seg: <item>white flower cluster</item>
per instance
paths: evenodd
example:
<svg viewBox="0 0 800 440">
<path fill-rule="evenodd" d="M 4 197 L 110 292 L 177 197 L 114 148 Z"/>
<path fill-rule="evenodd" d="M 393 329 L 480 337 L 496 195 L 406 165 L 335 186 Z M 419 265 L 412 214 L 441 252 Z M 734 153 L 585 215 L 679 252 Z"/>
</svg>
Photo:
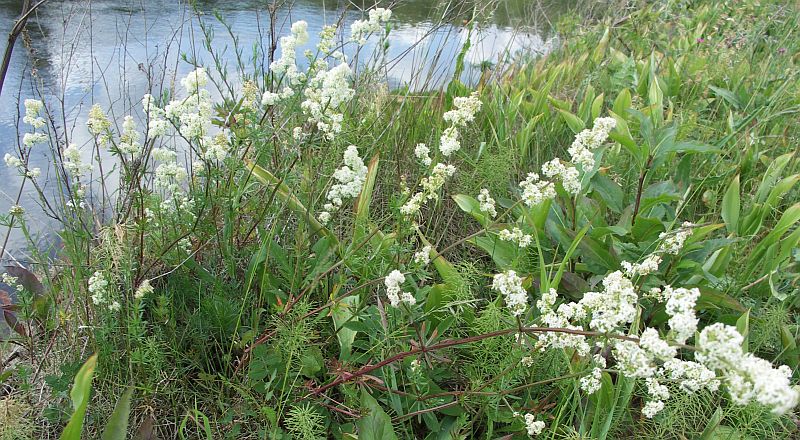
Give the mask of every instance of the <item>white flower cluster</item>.
<svg viewBox="0 0 800 440">
<path fill-rule="evenodd" d="M 560 159 L 556 158 L 542 165 L 542 174 L 547 177 L 552 179 L 554 178 L 560 180 L 565 190 L 572 195 L 576 195 L 581 191 L 580 173 L 574 166 L 567 166 L 562 163 Z"/>
<path fill-rule="evenodd" d="M 582 321 L 586 318 L 586 312 L 581 305 L 574 303 L 565 303 L 554 309 L 557 298 L 557 291 L 551 288 L 547 292 L 543 292 L 541 297 L 536 304 L 541 314 L 540 319 L 543 325 L 553 328 L 564 328 L 574 330 L 584 330 L 581 326 L 572 324 L 571 320 Z M 539 346 L 541 351 L 551 348 L 574 348 L 580 356 L 585 356 L 590 352 L 590 347 L 584 335 L 554 332 L 545 332 L 538 335 Z M 595 389 L 595 383 L 585 385 L 591 389 Z M 599 381 L 596 386 L 599 387 Z"/>
<path fill-rule="evenodd" d="M 480 211 L 486 213 L 492 218 L 496 217 L 497 213 L 496 208 L 496 202 L 491 196 L 488 189 L 483 188 L 485 189 L 481 189 L 480 193 L 477 198 L 480 205 L 479 207 Z"/>
<path fill-rule="evenodd" d="M 23 144 L 26 148 L 30 148 L 35 145 L 45 143 L 48 139 L 46 134 L 38 132 L 33 133 L 25 133 L 23 136 Z"/>
<path fill-rule="evenodd" d="M 415 156 L 420 162 L 420 163 L 426 167 L 431 166 L 432 160 L 429 155 L 430 151 L 426 144 L 422 143 L 418 143 L 415 148 L 415 153 L 414 151 Z"/>
<path fill-rule="evenodd" d="M 344 154 L 344 165 L 333 173 L 333 178 L 339 183 L 333 184 L 327 194 L 327 198 L 328 202 L 324 205 L 323 210 L 319 215 L 319 221 L 326 225 L 330 220 L 332 214 L 340 209 L 345 200 L 357 197 L 360 193 L 363 186 L 366 180 L 368 169 L 360 157 L 356 146 L 350 144 Z"/>
<path fill-rule="evenodd" d="M 401 213 L 407 216 L 417 214 L 427 200 L 437 200 L 439 196 L 438 191 L 444 184 L 447 178 L 452 176 L 456 170 L 454 166 L 441 163 L 437 163 L 432 170 L 430 175 L 422 179 L 420 183 L 422 190 L 414 194 L 400 209 Z"/>
<path fill-rule="evenodd" d="M 123 128 L 118 146 L 120 153 L 133 156 L 139 154 L 142 146 L 139 142 L 139 134 L 136 130 L 136 125 L 132 116 L 128 115 L 124 119 L 122 126 Z"/>
<path fill-rule="evenodd" d="M 413 261 L 417 264 L 419 264 L 423 266 L 427 266 L 431 261 L 430 254 L 432 247 L 429 245 L 424 246 L 424 247 L 414 254 Z"/>
<path fill-rule="evenodd" d="M 659 239 L 663 240 L 656 252 L 660 252 L 675 255 L 679 254 L 683 247 L 685 242 L 693 233 L 692 228 L 693 224 L 689 222 L 684 222 L 681 228 L 670 233 L 662 233 L 659 235 Z"/>
<path fill-rule="evenodd" d="M 185 169 L 176 163 L 161 163 L 156 169 L 154 182 L 156 187 L 167 189 L 171 192 L 176 193 L 180 191 L 181 183 L 187 179 L 188 175 Z"/>
<path fill-rule="evenodd" d="M 16 169 L 20 174 L 26 177 L 34 179 L 41 175 L 41 168 L 33 168 L 27 169 L 25 162 L 21 159 L 13 155 L 6 153 L 4 156 L 4 160 L 7 167 Z"/>
<path fill-rule="evenodd" d="M 610 132 L 616 125 L 616 121 L 613 117 L 596 118 L 592 129 L 586 129 L 577 134 L 572 144 L 568 150 L 573 164 L 581 166 L 584 172 L 591 170 L 594 166 L 595 162 L 594 157 L 594 151 L 606 141 Z"/>
<path fill-rule="evenodd" d="M 296 85 L 305 79 L 305 75 L 298 70 L 296 62 L 296 48 L 305 44 L 308 42 L 309 36 L 307 29 L 308 27 L 306 21 L 297 21 L 291 25 L 291 35 L 287 36 L 281 37 L 279 43 L 281 51 L 281 57 L 271 63 L 270 68 L 275 75 L 283 75 L 289 86 Z"/>
<path fill-rule="evenodd" d="M 788 366 L 782 366 L 776 369 L 767 361 L 742 350 L 743 336 L 733 327 L 718 322 L 703 329 L 697 339 L 698 352 L 695 357 L 697 361 L 709 368 L 720 373 L 734 402 L 743 405 L 754 401 L 771 408 L 774 414 L 783 414 L 794 408 L 800 399 L 800 392 L 792 386 L 790 380 L 792 372 Z"/>
<path fill-rule="evenodd" d="M 592 330 L 606 333 L 611 332 L 620 327 L 633 321 L 636 315 L 636 308 L 638 297 L 632 282 L 618 270 L 606 276 L 603 281 L 604 290 L 600 292 L 587 292 L 579 303 L 584 308 L 588 311 L 591 318 L 589 326 Z"/>
<path fill-rule="evenodd" d="M 393 270 L 385 279 L 385 284 L 387 291 L 387 297 L 389 298 L 390 304 L 394 307 L 399 307 L 400 303 L 407 303 L 408 305 L 412 305 L 416 304 L 416 299 L 408 292 L 402 291 L 401 285 L 405 282 L 405 277 L 399 270 Z"/>
<path fill-rule="evenodd" d="M 151 284 L 149 279 L 145 279 L 138 287 L 134 294 L 134 298 L 141 300 L 146 296 L 154 292 L 154 289 Z"/>
<path fill-rule="evenodd" d="M 543 326 L 579 330 L 584 330 L 582 323 L 589 319 L 587 329 L 617 336 L 612 344 L 615 367 L 625 377 L 645 380 L 649 398 L 642 410 L 644 416 L 653 417 L 665 407 L 664 401 L 671 396 L 663 382 L 675 382 L 681 390 L 691 393 L 706 389 L 714 393 L 723 382 L 727 387 L 735 403 L 744 404 L 754 401 L 771 408 L 777 414 L 785 413 L 795 407 L 800 399 L 800 392 L 790 384 L 791 370 L 784 366 L 776 369 L 768 362 L 742 350 L 743 337 L 732 327 L 717 323 L 704 328 L 697 340 L 698 350 L 693 361 L 678 359 L 675 344 L 682 344 L 696 333 L 698 321 L 693 309 L 700 294 L 698 289 L 664 287 L 662 296 L 666 298 L 666 309 L 670 333 L 663 339 L 656 328 L 644 328 L 637 341 L 629 339 L 627 326 L 635 317 L 638 297 L 630 280 L 620 271 L 605 276 L 603 292 L 589 292 L 577 303 L 563 303 L 554 309 L 557 298 L 556 290 L 549 289 L 536 304 L 541 312 L 540 322 Z M 550 332 L 538 334 L 539 349 L 556 348 L 573 348 L 580 356 L 587 356 L 590 348 L 585 335 Z M 580 388 L 591 394 L 599 389 L 602 369 L 606 367 L 605 359 L 595 354 L 592 359 L 594 366 L 588 375 L 580 379 Z"/>
<path fill-rule="evenodd" d="M 673 288 L 667 284 L 662 291 L 662 295 L 667 298 L 666 307 L 666 312 L 670 317 L 668 323 L 672 331 L 672 338 L 679 343 L 683 343 L 696 332 L 699 320 L 695 314 L 694 308 L 700 296 L 700 291 L 696 288 L 689 289 L 683 288 Z"/>
<path fill-rule="evenodd" d="M 640 263 L 631 263 L 627 261 L 620 262 L 628 277 L 643 276 L 657 271 L 661 262 L 661 257 L 655 254 L 651 254 Z"/>
<path fill-rule="evenodd" d="M 91 164 L 85 164 L 82 160 L 80 151 L 75 144 L 71 144 L 63 150 L 62 155 L 64 168 L 66 172 L 75 178 L 79 178 L 85 175 L 89 171 L 92 169 Z"/>
<path fill-rule="evenodd" d="M 580 384 L 580 388 L 589 394 L 593 394 L 601 388 L 602 384 L 602 369 L 606 367 L 606 359 L 599 354 L 593 355 L 594 367 L 588 375 L 581 377 L 579 381 Z"/>
<path fill-rule="evenodd" d="M 545 201 L 555 198 L 556 194 L 555 188 L 552 182 L 540 180 L 538 173 L 530 172 L 527 176 L 525 180 L 519 183 L 519 186 L 522 191 L 521 196 L 522 201 L 526 206 L 531 207 L 538 205 Z"/>
<path fill-rule="evenodd" d="M 104 145 L 110 140 L 110 133 L 111 123 L 102 108 L 99 104 L 94 104 L 90 109 L 88 114 L 87 125 L 88 130 L 97 140 L 99 144 Z"/>
<path fill-rule="evenodd" d="M 502 273 L 494 275 L 492 289 L 499 292 L 503 295 L 507 307 L 515 317 L 523 314 L 527 308 L 527 304 L 528 296 L 526 291 L 522 284 L 522 280 L 513 270 L 509 270 Z"/>
<path fill-rule="evenodd" d="M 154 99 L 151 94 L 145 94 L 143 97 L 141 102 L 148 120 L 148 136 L 154 137 L 164 136 L 167 132 L 169 127 L 169 123 L 165 118 L 167 113 L 155 104 Z"/>
<path fill-rule="evenodd" d="M 535 415 L 530 413 L 526 413 L 524 417 L 526 428 L 527 434 L 532 437 L 540 434 L 544 429 L 546 425 L 544 421 L 537 421 Z"/>
<path fill-rule="evenodd" d="M 521 197 L 524 203 L 529 207 L 535 206 L 547 200 L 553 199 L 556 195 L 555 182 L 560 181 L 565 191 L 572 195 L 577 195 L 581 189 L 581 174 L 574 164 L 580 164 L 585 172 L 594 167 L 594 155 L 593 150 L 600 146 L 607 138 L 610 131 L 614 128 L 616 123 L 613 118 L 597 118 L 594 122 L 594 127 L 583 131 L 577 135 L 569 151 L 573 165 L 567 167 L 558 157 L 544 164 L 541 169 L 543 176 L 552 180 L 545 180 L 540 178 L 539 174 L 532 172 L 527 174 L 526 179 L 519 184 L 522 193 Z"/>
<path fill-rule="evenodd" d="M 352 72 L 348 64 L 342 62 L 330 70 L 326 70 L 327 64 L 324 60 L 318 60 L 317 65 L 319 69 L 310 79 L 304 91 L 305 99 L 301 104 L 302 111 L 309 117 L 309 121 L 315 124 L 319 130 L 325 134 L 326 139 L 332 140 L 336 134 L 340 132 L 343 115 L 336 110 L 353 96 L 354 91 L 350 86 L 349 80 Z"/>
<path fill-rule="evenodd" d="M 24 287 L 19 281 L 18 277 L 15 277 L 9 274 L 4 272 L 1 278 L 2 282 L 6 284 L 10 287 L 14 289 L 18 292 L 22 291 Z"/>
<path fill-rule="evenodd" d="M 24 162 L 19 158 L 15 156 L 8 153 L 7 152 L 4 156 L 4 160 L 6 164 L 7 167 L 12 168 L 23 168 L 24 166 Z"/>
<path fill-rule="evenodd" d="M 475 114 L 481 109 L 481 103 L 477 91 L 466 97 L 456 97 L 453 102 L 454 108 L 448 111 L 443 115 L 443 119 L 452 125 L 445 129 L 440 139 L 440 145 L 439 149 L 443 156 L 448 157 L 459 150 L 461 146 L 458 139 L 459 135 L 458 128 L 466 126 L 466 124 L 473 121 Z"/>
<path fill-rule="evenodd" d="M 23 118 L 23 122 L 37 129 L 43 128 L 46 123 L 44 119 L 40 115 L 44 105 L 42 101 L 34 99 L 28 99 L 24 100 L 25 114 Z"/>
<path fill-rule="evenodd" d="M 97 271 L 88 279 L 88 290 L 91 295 L 92 302 L 96 305 L 100 305 L 105 303 L 108 301 L 109 291 L 108 292 L 109 283 L 104 273 Z"/>
<path fill-rule="evenodd" d="M 210 141 L 205 137 L 202 143 L 204 147 L 204 158 L 207 160 L 221 162 L 227 157 L 230 149 L 229 134 L 228 130 L 225 129 L 218 132 Z"/>
<path fill-rule="evenodd" d="M 352 23 L 351 28 L 351 40 L 361 45 L 366 44 L 368 35 L 380 31 L 390 19 L 392 14 L 391 10 L 383 8 L 376 8 L 369 11 L 368 16 L 368 20 L 358 20 Z"/>
<path fill-rule="evenodd" d="M 173 120 L 178 127 L 181 135 L 189 139 L 197 139 L 207 135 L 211 125 L 212 105 L 210 93 L 205 88 L 208 78 L 204 68 L 197 68 L 180 81 L 187 94 L 187 98 L 170 101 L 164 108 L 164 113 L 167 118 Z"/>
<path fill-rule="evenodd" d="M 445 113 L 444 120 L 451 122 L 452 126 L 446 129 L 441 139 L 440 150 L 445 157 L 451 154 L 460 148 L 457 138 L 458 136 L 457 127 L 464 125 L 468 122 L 474 120 L 474 114 L 480 110 L 481 103 L 476 92 L 467 97 L 459 97 L 454 100 L 454 109 Z M 447 178 L 455 174 L 456 168 L 452 165 L 438 162 L 431 171 L 429 176 L 422 179 L 420 183 L 422 190 L 417 192 L 400 208 L 400 212 L 407 216 L 415 215 L 428 200 L 437 200 L 439 196 L 438 192 L 444 184 Z M 429 166 L 432 161 L 429 155 L 430 149 L 424 144 L 418 144 L 415 149 L 415 155 L 425 166 Z M 488 199 L 484 206 L 488 208 Z"/>
<path fill-rule="evenodd" d="M 517 227 L 513 227 L 510 231 L 508 229 L 504 229 L 499 232 L 499 236 L 500 240 L 505 241 L 510 241 L 516 243 L 521 248 L 525 248 L 532 243 L 532 237 L 529 235 L 524 233 L 521 229 Z"/>
</svg>

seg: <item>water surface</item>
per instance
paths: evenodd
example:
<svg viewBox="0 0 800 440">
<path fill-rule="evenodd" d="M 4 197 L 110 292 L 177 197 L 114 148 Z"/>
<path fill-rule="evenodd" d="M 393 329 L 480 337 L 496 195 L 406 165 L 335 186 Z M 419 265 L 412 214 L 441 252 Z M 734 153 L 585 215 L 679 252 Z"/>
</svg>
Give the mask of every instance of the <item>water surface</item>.
<svg viewBox="0 0 800 440">
<path fill-rule="evenodd" d="M 269 46 L 271 25 L 267 8 L 271 1 L 197 1 L 200 16 L 184 2 L 172 0 L 99 0 L 87 1 L 51 0 L 42 6 L 29 21 L 27 38 L 18 40 L 0 100 L 0 158 L 8 152 L 15 154 L 20 138 L 17 128 L 24 98 L 42 96 L 57 119 L 62 143 L 68 140 L 82 146 L 87 157 L 91 154 L 91 143 L 84 125 L 88 107 L 99 102 L 119 124 L 126 113 L 140 117 L 139 100 L 147 92 L 155 94 L 194 68 L 181 57 L 207 65 L 215 61 L 204 46 L 204 31 L 198 22 L 203 21 L 214 34 L 211 46 L 229 72 L 231 82 L 238 83 L 237 58 L 232 35 L 213 15 L 217 12 L 232 30 L 250 74 L 269 65 L 262 55 L 252 60 L 253 47 L 264 49 Z M 386 58 L 385 80 L 390 87 L 407 86 L 415 90 L 440 87 L 451 79 L 456 58 L 466 42 L 470 42 L 462 81 L 473 84 L 479 77 L 483 68 L 508 57 L 546 52 L 553 42 L 547 19 L 556 13 L 544 10 L 533 0 L 500 0 L 487 7 L 488 1 L 401 0 L 393 3 L 392 31 Z M 297 0 L 284 2 L 275 18 L 275 35 L 285 35 L 292 21 L 308 21 L 311 41 L 298 51 L 315 46 L 322 26 L 343 20 L 345 36 L 349 35 L 349 24 L 362 17 L 355 0 Z M 31 232 L 50 241 L 58 225 L 43 215 L 36 192 L 29 183 L 22 190 L 19 204 L 25 208 Z M 15 203 L 22 180 L 15 171 L 0 165 L 0 212 L 6 212 Z M 42 168 L 41 187 L 49 194 L 55 192 L 49 148 L 37 146 L 28 166 Z M 0 0 L 0 33 L 7 34 L 20 11 L 22 1 Z M 26 259 L 25 239 L 15 230 L 3 258 L 7 261 L 10 253 L 20 260 Z M 368 59 L 375 48 L 374 37 L 357 59 Z M 479 18 L 478 25 L 468 32 L 462 25 L 474 16 Z M 0 228 L 0 241 L 5 237 L 5 228 Z"/>
</svg>

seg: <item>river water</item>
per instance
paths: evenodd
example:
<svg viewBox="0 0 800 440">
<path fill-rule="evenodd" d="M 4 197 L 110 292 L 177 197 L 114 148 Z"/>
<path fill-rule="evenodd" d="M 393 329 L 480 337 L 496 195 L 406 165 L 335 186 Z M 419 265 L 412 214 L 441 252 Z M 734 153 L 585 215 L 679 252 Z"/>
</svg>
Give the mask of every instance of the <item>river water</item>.
<svg viewBox="0 0 800 440">
<path fill-rule="evenodd" d="M 86 113 L 94 102 L 108 109 L 118 124 L 126 113 L 140 116 L 139 98 L 165 82 L 167 86 L 194 67 L 181 59 L 181 53 L 208 65 L 214 62 L 203 44 L 202 20 L 215 35 L 211 44 L 229 70 L 234 82 L 238 81 L 233 37 L 214 14 L 218 13 L 231 28 L 245 59 L 251 59 L 254 46 L 269 47 L 270 20 L 267 10 L 272 0 L 196 1 L 197 13 L 184 2 L 175 0 L 50 0 L 39 8 L 29 21 L 27 36 L 18 39 L 0 100 L 0 158 L 7 153 L 16 154 L 21 137 L 18 130 L 25 98 L 42 97 L 70 141 L 82 146 L 90 154 L 90 140 L 85 128 Z M 535 0 L 442 0 L 400 0 L 392 2 L 393 18 L 384 79 L 390 87 L 407 86 L 415 90 L 440 87 L 452 77 L 456 58 L 466 42 L 470 41 L 462 81 L 474 84 L 486 62 L 495 63 L 503 57 L 546 53 L 552 44 L 550 19 L 564 6 L 544 8 Z M 276 35 L 286 35 L 292 21 L 303 20 L 308 22 L 311 41 L 297 52 L 313 48 L 324 25 L 336 23 L 343 16 L 345 35 L 349 35 L 349 24 L 363 16 L 352 0 L 284 0 L 276 15 Z M 26 219 L 33 234 L 42 239 L 41 248 L 52 242 L 59 225 L 44 216 L 35 190 L 29 183 L 20 191 L 22 180 L 16 171 L 0 163 L 0 212 L 6 213 L 21 193 L 19 204 L 26 210 Z M 37 146 L 31 156 L 29 166 L 43 170 L 39 181 L 45 193 L 54 192 L 50 154 L 47 146 Z M 22 0 L 0 0 L 0 34 L 7 35 L 21 8 Z M 12 231 L 10 242 L 2 258 L 5 263 L 12 256 L 25 261 L 27 246 L 19 231 Z M 462 25 L 474 15 L 479 23 L 470 33 Z M 268 62 L 256 59 L 252 72 Z M 0 227 L 0 246 L 6 233 L 6 227 Z M 374 44 L 364 49 L 368 52 L 375 49 Z"/>
</svg>

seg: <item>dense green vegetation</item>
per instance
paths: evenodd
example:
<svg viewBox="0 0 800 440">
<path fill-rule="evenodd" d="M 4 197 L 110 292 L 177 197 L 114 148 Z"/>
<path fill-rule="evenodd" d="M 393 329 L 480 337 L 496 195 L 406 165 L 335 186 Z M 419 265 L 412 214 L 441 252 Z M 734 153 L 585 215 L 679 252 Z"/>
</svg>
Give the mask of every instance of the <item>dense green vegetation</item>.
<svg viewBox="0 0 800 440">
<path fill-rule="evenodd" d="M 101 109 L 93 109 L 95 140 L 118 158 L 120 184 L 102 204 L 114 214 L 104 223 L 82 205 L 80 161 L 63 158 L 66 213 L 61 263 L 34 275 L 16 268 L 21 306 L 6 309 L 7 320 L 19 319 L 14 343 L 25 349 L 25 361 L 6 365 L 0 375 L 11 391 L 0 407 L 0 438 L 49 438 L 61 431 L 92 383 L 84 436 L 100 436 L 118 400 L 131 404 L 130 427 L 136 438 L 219 438 L 372 439 L 527 438 L 526 413 L 545 424 L 536 439 L 738 439 L 793 438 L 797 435 L 797 410 L 773 411 L 763 387 L 743 402 L 731 397 L 732 365 L 719 367 L 720 390 L 687 392 L 678 379 L 661 381 L 671 395 L 657 400 L 642 377 L 626 372 L 619 341 L 644 339 L 645 329 L 656 329 L 682 360 L 709 355 L 699 333 L 717 322 L 734 327 L 742 337 L 739 347 L 777 366 L 787 365 L 796 384 L 800 336 L 800 162 L 798 158 L 800 99 L 798 10 L 778 2 L 641 2 L 590 23 L 565 15 L 556 26 L 563 38 L 554 53 L 501 66 L 474 91 L 455 79 L 438 92 L 389 91 L 372 76 L 383 61 L 379 52 L 355 81 L 353 92 L 320 93 L 341 78 L 316 63 L 295 86 L 304 93 L 260 99 L 265 91 L 281 92 L 289 73 L 240 71 L 245 86 L 233 86 L 209 65 L 207 72 L 223 97 L 209 111 L 198 71 L 180 88 L 155 94 L 149 120 L 164 120 L 176 134 L 158 136 L 152 122 L 149 131 L 103 127 Z M 546 293 L 555 288 L 558 303 L 587 302 L 587 292 L 607 292 L 614 273 L 657 256 L 656 267 L 625 275 L 638 295 L 630 305 L 634 314 L 607 329 L 576 318 L 567 334 L 547 312 Z M 574 139 L 606 121 L 614 126 L 591 152 L 595 164 L 579 166 L 579 188 L 570 189 L 567 177 L 551 184 L 552 196 L 530 195 L 547 172 L 525 185 L 518 184 L 556 157 L 575 166 Z M 699 291 L 686 313 L 699 317 L 699 326 L 681 339 L 665 286 Z M 216 126 L 192 136 L 191 124 L 165 107 L 174 99 L 193 105 Z M 513 270 L 525 292 L 522 311 L 497 280 Z M 459 128 L 460 149 L 445 157 L 440 138 L 450 126 Z M 426 144 L 433 162 L 454 166 L 452 177 L 420 162 L 420 143 Z M 444 113 L 474 105 L 477 98 L 480 109 L 461 123 Z M 92 353 L 97 353 L 93 383 L 77 372 Z M 381 23 L 370 38 L 391 44 L 391 21 Z M 582 381 L 597 370 L 597 389 L 589 393 Z M 418 210 L 407 208 L 419 190 L 427 199 Z M 185 155 L 187 169 L 159 167 Z M 646 418 L 651 400 L 663 401 L 663 409 Z M 31 380 L 46 371 L 44 395 Z M 309 95 L 318 97 L 320 115 L 308 108 Z M 584 354 L 573 336 L 586 339 L 590 352 Z M 5 218 L 24 228 L 24 214 Z M 520 235 L 509 241 L 501 231 L 516 229 Z M 595 315 L 604 304 L 585 305 Z M 456 79 L 465 61 L 457 58 Z M 342 194 L 340 207 L 329 194 Z"/>
</svg>

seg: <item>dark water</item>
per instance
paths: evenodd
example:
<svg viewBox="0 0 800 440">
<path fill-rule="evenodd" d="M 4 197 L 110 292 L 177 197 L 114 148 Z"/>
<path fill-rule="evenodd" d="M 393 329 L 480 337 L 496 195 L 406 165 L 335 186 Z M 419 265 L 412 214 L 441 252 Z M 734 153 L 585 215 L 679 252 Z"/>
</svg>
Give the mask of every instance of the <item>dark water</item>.
<svg viewBox="0 0 800 440">
<path fill-rule="evenodd" d="M 10 151 L 13 155 L 22 136 L 16 131 L 24 99 L 43 96 L 70 142 L 83 145 L 89 160 L 89 138 L 85 128 L 86 112 L 96 102 L 111 110 L 110 115 L 119 123 L 126 114 L 140 115 L 139 102 L 142 95 L 171 84 L 193 67 L 179 59 L 182 53 L 209 66 L 214 61 L 203 45 L 203 31 L 192 8 L 183 2 L 172 0 L 103 0 L 83 1 L 51 0 L 42 6 L 28 22 L 27 48 L 22 38 L 18 40 L 0 100 L 0 158 Z M 464 1 L 404 0 L 380 5 L 393 5 L 392 26 L 385 75 L 390 86 L 408 86 L 414 89 L 439 87 L 450 79 L 457 56 L 468 39 L 470 43 L 463 80 L 472 83 L 480 74 L 482 62 L 496 63 L 501 57 L 522 53 L 532 54 L 546 52 L 552 43 L 549 21 L 558 12 L 546 11 L 534 0 Z M 233 30 L 246 59 L 250 58 L 254 46 L 268 47 L 271 22 L 266 9 L 273 1 L 206 1 L 197 1 L 203 20 L 214 33 L 212 48 L 222 54 L 221 60 L 228 68 L 232 82 L 239 82 L 233 38 L 213 14 L 216 10 Z M 302 19 L 308 22 L 311 41 L 297 53 L 316 45 L 318 33 L 325 24 L 333 24 L 343 16 L 345 35 L 349 35 L 349 23 L 363 17 L 350 0 L 297 0 L 285 2 L 277 14 L 276 32 L 278 36 L 287 34 L 291 22 Z M 20 202 L 27 212 L 27 221 L 33 233 L 51 238 L 58 225 L 42 215 L 36 191 L 26 183 Z M 14 204 L 22 179 L 0 162 L 0 212 L 5 213 Z M 42 168 L 40 180 L 46 192 L 55 192 L 48 146 L 35 146 L 29 166 Z M 22 1 L 0 0 L 0 34 L 6 35 L 20 12 Z M 15 230 L 3 258 L 7 262 L 11 254 L 25 260 L 26 242 Z M 473 16 L 480 18 L 480 24 L 470 34 L 461 24 Z M 249 67 L 250 73 L 269 63 L 262 59 Z M 5 237 L 5 226 L 0 231 L 0 241 Z M 371 42 L 364 53 L 375 49 Z"/>
</svg>

